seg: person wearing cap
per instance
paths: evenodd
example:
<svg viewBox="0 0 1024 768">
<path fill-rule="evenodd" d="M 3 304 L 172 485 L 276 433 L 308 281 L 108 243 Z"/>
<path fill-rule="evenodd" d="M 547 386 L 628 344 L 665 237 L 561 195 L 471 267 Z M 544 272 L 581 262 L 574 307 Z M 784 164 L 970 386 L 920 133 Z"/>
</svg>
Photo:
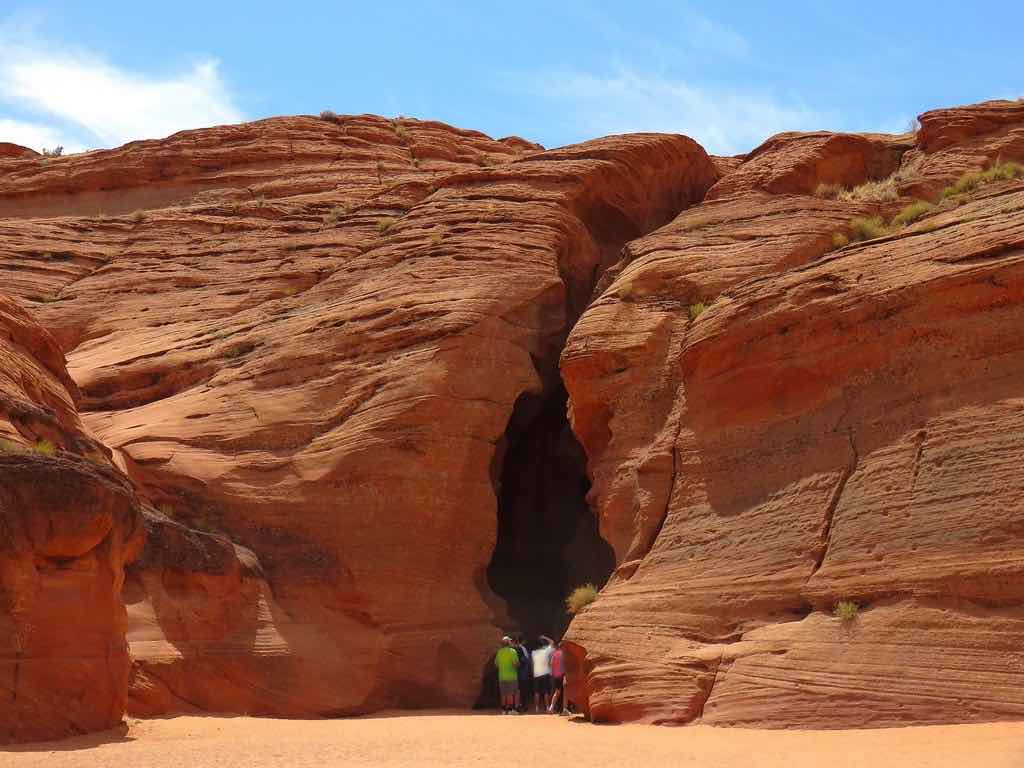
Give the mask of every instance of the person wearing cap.
<svg viewBox="0 0 1024 768">
<path fill-rule="evenodd" d="M 504 636 L 502 640 L 502 646 L 498 651 L 495 657 L 495 665 L 497 669 L 502 709 L 502 714 L 518 714 L 516 710 L 516 700 L 518 692 L 518 678 L 519 656 L 510 636 Z"/>
</svg>

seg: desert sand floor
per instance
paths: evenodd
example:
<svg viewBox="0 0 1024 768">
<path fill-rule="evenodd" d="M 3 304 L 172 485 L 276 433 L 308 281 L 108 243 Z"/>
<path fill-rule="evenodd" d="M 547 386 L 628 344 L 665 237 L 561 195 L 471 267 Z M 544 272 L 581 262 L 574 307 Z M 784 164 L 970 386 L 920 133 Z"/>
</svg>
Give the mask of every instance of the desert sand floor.
<svg viewBox="0 0 1024 768">
<path fill-rule="evenodd" d="M 596 726 L 563 718 L 540 716 L 509 717 L 449 712 L 436 712 L 321 721 L 207 717 L 184 717 L 156 720 L 135 720 L 115 731 L 63 741 L 0 748 L 0 766 L 59 768 L 63 766 L 158 768 L 169 766 L 192 768 L 328 768 L 332 766 L 369 766 L 430 768 L 472 766 L 515 766 L 573 768 L 656 768 L 662 766 L 700 766 L 704 768 L 888 768 L 911 768 L 943 766 L 999 768 L 1024 766 L 1024 723 L 941 726 L 859 731 L 757 731 L 706 727 Z"/>
</svg>

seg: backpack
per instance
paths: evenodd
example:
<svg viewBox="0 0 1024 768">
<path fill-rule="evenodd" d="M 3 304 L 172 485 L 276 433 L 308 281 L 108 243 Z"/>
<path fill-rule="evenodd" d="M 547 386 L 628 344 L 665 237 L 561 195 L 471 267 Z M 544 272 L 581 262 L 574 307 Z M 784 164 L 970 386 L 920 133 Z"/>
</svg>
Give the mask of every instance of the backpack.
<svg viewBox="0 0 1024 768">
<path fill-rule="evenodd" d="M 516 645 L 515 647 L 519 660 L 518 676 L 521 678 L 524 677 L 532 677 L 532 661 L 529 654 L 522 645 Z"/>
</svg>

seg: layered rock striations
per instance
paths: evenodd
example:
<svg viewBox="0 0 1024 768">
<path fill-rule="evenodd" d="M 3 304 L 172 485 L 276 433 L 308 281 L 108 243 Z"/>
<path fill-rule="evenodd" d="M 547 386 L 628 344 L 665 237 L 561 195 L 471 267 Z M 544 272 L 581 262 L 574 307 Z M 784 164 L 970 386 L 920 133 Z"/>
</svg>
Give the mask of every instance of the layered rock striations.
<svg viewBox="0 0 1024 768">
<path fill-rule="evenodd" d="M 123 716 L 130 661 L 125 638 L 126 614 L 120 597 L 125 565 L 141 544 L 140 504 L 129 482 L 109 464 L 107 449 L 85 434 L 75 406 L 77 390 L 64 368 L 64 357 L 53 338 L 11 299 L 0 294 L 0 742 L 52 738 L 115 726 Z"/>
<path fill-rule="evenodd" d="M 825 200 L 795 193 L 816 190 L 815 178 L 767 199 L 763 157 L 776 153 L 770 179 L 789 177 L 785 157 L 806 158 L 785 144 L 809 140 L 798 136 L 774 140 L 711 190 L 708 202 L 626 249 L 628 262 L 576 325 L 562 358 L 575 427 L 584 440 L 595 481 L 591 501 L 621 563 L 608 588 L 573 624 L 570 634 L 587 674 L 590 712 L 597 719 L 782 727 L 854 727 L 1021 717 L 1020 666 L 1012 638 L 1020 629 L 1021 476 L 1019 461 L 1021 346 L 1013 334 L 1021 313 L 1024 182 L 1004 179 L 946 199 L 912 223 L 833 251 L 827 235 L 847 232 L 849 218 L 875 214 L 887 221 L 912 200 Z M 1024 105 L 998 104 L 936 113 L 922 115 L 922 130 L 893 170 L 898 191 L 949 185 L 966 172 L 1024 156 L 1007 152 L 1024 116 Z M 943 120 L 982 126 L 976 132 L 935 144 Z M 858 603 L 860 615 L 846 623 L 830 614 L 840 599 Z M 1003 122 L 983 122 L 994 111 Z"/>
<path fill-rule="evenodd" d="M 543 396 L 557 381 L 557 356 L 570 326 L 588 302 L 595 281 L 626 241 L 655 228 L 704 195 L 718 175 L 705 152 L 685 137 L 645 135 L 611 138 L 546 153 L 520 140 L 497 141 L 437 124 L 368 118 L 294 118 L 186 134 L 102 153 L 39 162 L 37 179 L 18 164 L 5 197 L 3 275 L 68 352 L 70 370 L 81 388 L 84 419 L 153 509 L 145 553 L 131 568 L 125 595 L 135 670 L 130 700 L 133 711 L 149 714 L 190 709 L 310 716 L 370 711 L 379 707 L 470 704 L 479 692 L 479 674 L 506 608 L 488 585 L 486 570 L 496 539 L 496 491 L 512 410 L 522 395 Z M 71 215 L 80 196 L 87 207 L 102 197 L 105 215 L 23 218 L 23 211 L 60 205 Z"/>
<path fill-rule="evenodd" d="M 14 448 L 0 454 L 0 510 L 24 531 L 63 514 L 92 533 L 72 546 L 78 585 L 104 606 L 75 668 L 88 677 L 104 640 L 114 672 L 72 718 L 52 704 L 63 690 L 40 680 L 39 732 L 9 729 L 9 739 L 109 726 L 124 704 L 141 716 L 192 710 L 310 717 L 473 702 L 500 631 L 552 621 L 550 594 L 515 594 L 516 583 L 543 590 L 535 564 L 557 565 L 556 592 L 607 556 L 614 571 L 606 588 L 570 625 L 577 703 L 595 719 L 816 728 L 1019 717 L 1023 706 L 1017 657 L 1021 474 L 1017 466 L 1021 220 L 1024 185 L 1012 172 L 943 198 L 940 191 L 965 173 L 1024 157 L 1024 105 L 1008 101 L 922 114 L 920 131 L 907 135 L 779 134 L 745 157 L 713 158 L 686 137 L 646 134 L 611 137 L 556 150 L 416 120 L 365 117 L 277 118 L 54 159 L 8 151 L 0 161 L 0 286 L 14 299 L 0 308 L 9 330 L 0 388 L 0 429 Z M 53 549 L 25 534 L 4 570 L 5 619 L 14 628 L 25 625 L 20 585 Z M 559 489 L 548 461 L 575 461 L 585 453 L 592 532 L 576 476 Z M 72 640 L 59 605 L 42 601 L 30 625 L 48 625 L 57 647 Z M 76 507 L 39 488 L 71 483 L 90 504 Z M 860 615 L 846 623 L 830 615 L 837 600 L 856 601 Z M 908 224 L 888 223 L 917 198 L 930 200 Z M 574 439 L 559 424 L 566 390 Z M 533 537 L 544 538 L 547 560 L 531 559 Z M 4 656 L 22 673 L 17 647 Z"/>
</svg>

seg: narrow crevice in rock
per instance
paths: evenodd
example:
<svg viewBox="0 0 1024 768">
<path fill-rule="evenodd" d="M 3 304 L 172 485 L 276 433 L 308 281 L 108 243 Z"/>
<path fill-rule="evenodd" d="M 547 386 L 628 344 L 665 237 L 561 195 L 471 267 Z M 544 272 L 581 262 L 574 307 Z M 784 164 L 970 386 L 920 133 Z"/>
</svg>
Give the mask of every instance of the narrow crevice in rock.
<svg viewBox="0 0 1024 768">
<path fill-rule="evenodd" d="M 568 423 L 568 395 L 557 365 L 568 334 L 593 300 L 607 270 L 624 256 L 629 242 L 667 223 L 705 193 L 710 181 L 696 194 L 679 181 L 669 204 L 647 210 L 642 223 L 610 203 L 593 197 L 580 202 L 574 213 L 581 228 L 556 255 L 558 271 L 565 289 L 564 308 L 567 318 L 561 334 L 556 334 L 541 358 L 533 361 L 543 385 L 541 394 L 526 392 L 519 396 L 492 463 L 492 480 L 498 500 L 498 528 L 496 545 L 487 571 L 488 587 L 506 603 L 508 629 L 535 639 L 540 633 L 560 638 L 569 621 L 564 599 L 572 589 L 590 583 L 601 589 L 616 568 L 614 549 L 601 536 L 598 523 L 586 500 L 591 484 L 587 472 L 587 456 Z M 587 274 L 579 270 L 575 260 L 588 251 L 595 257 Z"/>
<path fill-rule="evenodd" d="M 715 687 L 718 682 L 720 673 L 723 665 L 723 661 L 720 657 L 714 666 L 714 672 L 712 676 L 711 683 L 697 707 L 695 715 L 689 722 L 700 722 L 703 718 L 704 710 L 713 693 Z"/>
<path fill-rule="evenodd" d="M 831 542 L 834 515 L 849 479 L 856 470 L 859 458 L 852 431 L 852 429 L 847 433 L 851 452 L 849 462 L 843 471 L 833 491 L 825 511 L 822 527 L 815 553 L 815 560 L 808 581 L 816 574 L 821 567 L 827 555 Z"/>
<path fill-rule="evenodd" d="M 672 205 L 647 212 L 644 222 L 638 222 L 615 206 L 597 199 L 587 199 L 574 212 L 583 230 L 576 235 L 590 240 L 589 245 L 578 242 L 557 252 L 557 265 L 565 290 L 566 323 L 562 334 L 553 340 L 543 358 L 533 361 L 543 385 L 541 394 L 525 392 L 518 399 L 493 461 L 492 476 L 498 501 L 498 536 L 487 574 L 488 587 L 506 603 L 509 629 L 535 639 L 540 633 L 560 637 L 569 624 L 564 598 L 575 588 L 592 582 L 599 589 L 605 585 L 616 567 L 614 550 L 601 536 L 597 520 L 588 505 L 587 496 L 591 484 L 587 472 L 587 456 L 568 423 L 568 394 L 556 365 L 570 331 L 597 295 L 596 290 L 605 274 L 628 251 L 628 243 L 669 222 L 704 194 L 685 193 L 681 183 Z M 573 268 L 577 245 L 596 254 L 590 273 L 585 275 Z"/>
<path fill-rule="evenodd" d="M 921 429 L 914 439 L 916 445 L 915 452 L 911 483 L 911 491 L 915 490 L 917 482 L 924 450 L 928 438 L 927 429 Z"/>
<path fill-rule="evenodd" d="M 505 447 L 498 485 L 498 538 L 487 573 L 489 587 L 506 602 L 512 630 L 517 630 L 532 639 L 541 633 L 559 637 L 569 623 L 563 600 L 571 589 L 590 582 L 603 587 L 614 567 L 614 551 L 600 536 L 597 523 L 586 502 L 589 487 L 585 455 L 569 426 L 566 414 L 567 393 L 558 379 L 541 395 L 525 393 L 517 402 L 504 437 Z"/>
</svg>

